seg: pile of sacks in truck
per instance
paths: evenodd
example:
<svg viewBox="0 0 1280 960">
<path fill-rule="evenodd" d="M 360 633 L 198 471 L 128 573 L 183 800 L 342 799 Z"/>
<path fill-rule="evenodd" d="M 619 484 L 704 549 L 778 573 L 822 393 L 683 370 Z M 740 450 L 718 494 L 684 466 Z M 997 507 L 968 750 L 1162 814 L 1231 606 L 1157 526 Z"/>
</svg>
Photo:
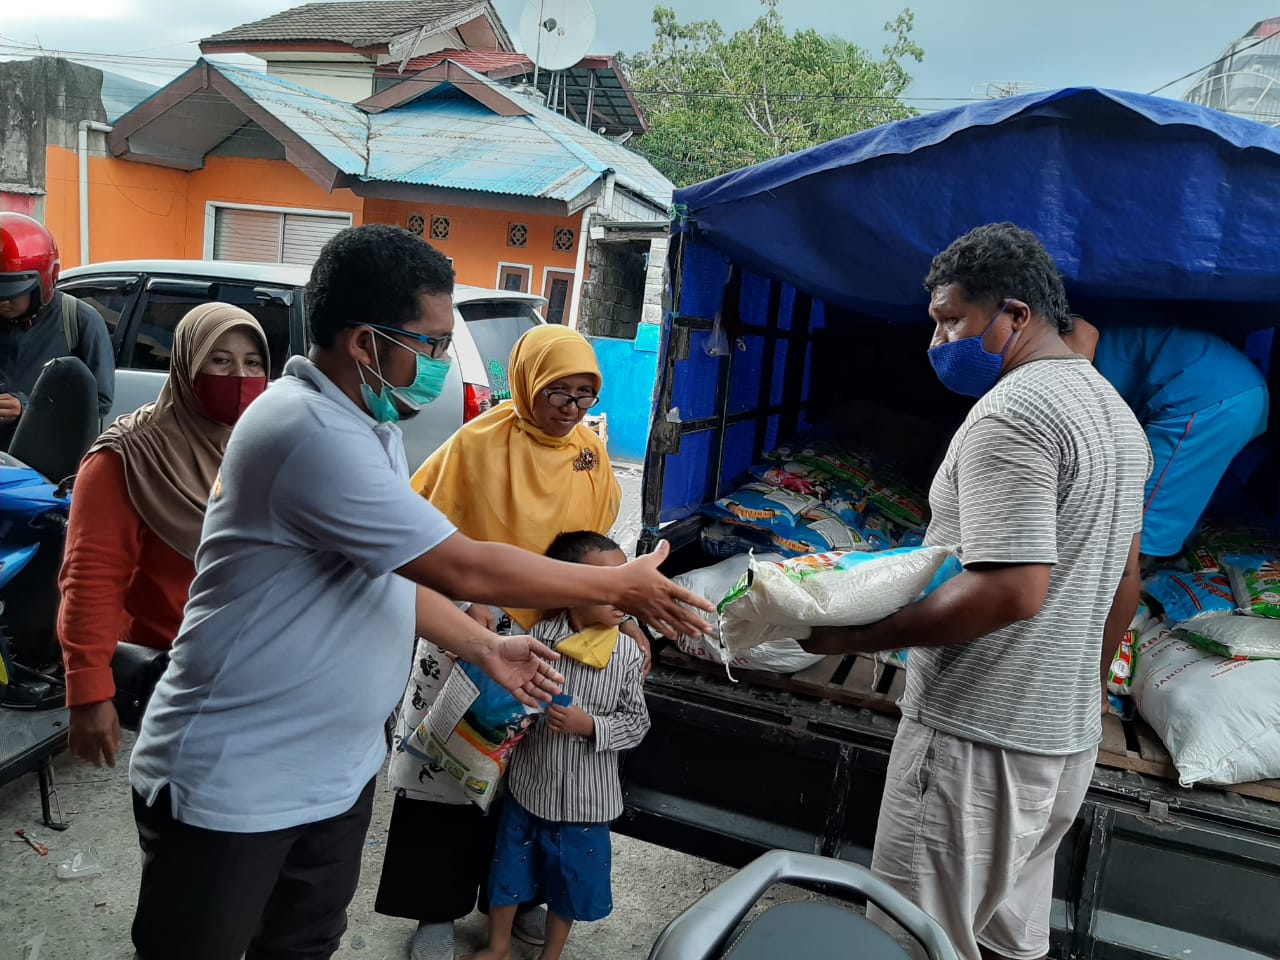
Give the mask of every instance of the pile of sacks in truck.
<svg viewBox="0 0 1280 960">
<path fill-rule="evenodd" d="M 704 507 L 702 512 L 714 521 L 703 532 L 703 547 L 710 556 L 723 557 L 752 550 L 775 552 L 787 557 L 835 551 L 878 552 L 896 547 L 921 545 L 928 516 L 926 497 L 901 477 L 892 464 L 879 463 L 870 455 L 829 442 L 815 441 L 774 451 L 765 463 L 751 468 L 749 481 L 733 492 Z"/>
<path fill-rule="evenodd" d="M 1206 525 L 1193 539 L 1183 557 L 1150 570 L 1143 579 L 1143 602 L 1111 666 L 1108 681 L 1112 711 L 1126 717 L 1138 713 L 1165 743 L 1184 787 L 1199 782 L 1225 784 L 1280 778 L 1280 535 L 1256 530 L 1226 529 Z"/>
<path fill-rule="evenodd" d="M 928 517 L 924 498 L 889 468 L 878 468 L 873 457 L 829 443 L 813 442 L 777 451 L 767 463 L 751 468 L 749 482 L 702 510 L 713 521 L 703 529 L 703 551 L 721 561 L 676 579 L 718 605 L 710 638 L 683 638 L 678 645 L 687 654 L 738 668 L 794 673 L 822 660 L 797 644 L 813 626 L 869 624 L 927 593 L 960 570 L 955 557 L 945 548 L 921 546 Z M 1206 525 L 1190 543 L 1184 556 L 1149 569 L 1143 579 L 1143 602 L 1109 670 L 1110 710 L 1126 719 L 1140 714 L 1165 743 L 1184 787 L 1200 782 L 1226 784 L 1280 778 L 1280 534 Z M 892 658 L 905 667 L 905 653 Z"/>
<path fill-rule="evenodd" d="M 794 673 L 824 658 L 804 651 L 796 641 L 814 626 L 870 624 L 918 598 L 960 570 L 950 549 L 922 546 L 928 515 L 925 497 L 891 464 L 832 441 L 816 440 L 778 449 L 751 470 L 746 484 L 702 509 L 712 521 L 702 531 L 703 552 L 723 559 L 715 565 L 688 573 L 676 581 L 718 604 L 710 638 L 683 638 L 677 643 L 685 653 L 732 667 Z"/>
</svg>

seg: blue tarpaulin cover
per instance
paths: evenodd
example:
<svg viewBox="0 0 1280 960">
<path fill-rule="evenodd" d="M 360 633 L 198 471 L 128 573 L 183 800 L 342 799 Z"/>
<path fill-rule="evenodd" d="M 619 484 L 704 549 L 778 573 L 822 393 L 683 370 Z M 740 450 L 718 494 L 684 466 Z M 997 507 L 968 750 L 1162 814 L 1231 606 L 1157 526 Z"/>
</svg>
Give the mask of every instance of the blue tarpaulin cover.
<svg viewBox="0 0 1280 960">
<path fill-rule="evenodd" d="M 977 103 L 879 127 L 676 191 L 677 226 L 751 272 L 784 281 L 823 300 L 891 319 L 921 320 L 927 301 L 920 284 L 932 257 L 963 232 L 984 223 L 1009 220 L 1037 233 L 1059 265 L 1072 299 L 1275 301 L 1280 268 L 1280 130 L 1200 106 L 1157 97 L 1091 88 L 1073 88 Z"/>
</svg>

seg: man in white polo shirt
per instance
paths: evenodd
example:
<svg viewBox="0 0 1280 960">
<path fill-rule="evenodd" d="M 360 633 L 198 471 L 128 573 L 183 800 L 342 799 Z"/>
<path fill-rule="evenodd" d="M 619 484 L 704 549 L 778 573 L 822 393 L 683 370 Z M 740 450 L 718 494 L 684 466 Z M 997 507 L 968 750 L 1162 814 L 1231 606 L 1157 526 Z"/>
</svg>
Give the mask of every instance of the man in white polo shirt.
<svg viewBox="0 0 1280 960">
<path fill-rule="evenodd" d="M 311 960 L 332 956 L 346 927 L 346 908 L 356 888 L 376 773 L 386 755 L 384 724 L 404 689 L 416 634 L 427 637 L 484 669 L 523 699 L 549 699 L 560 678 L 544 659 L 555 655 L 526 637 L 500 638 L 457 609 L 445 595 L 520 607 L 568 607 L 608 601 L 672 632 L 695 630 L 702 620 L 676 602 L 700 603 L 656 572 L 665 551 L 617 569 L 561 564 L 507 546 L 469 541 L 410 486 L 398 421 L 434 398 L 445 378 L 453 319 L 453 272 L 445 257 L 398 227 L 366 226 L 343 231 L 323 249 L 305 293 L 312 355 L 290 359 L 282 379 L 246 411 L 233 436 L 210 498 L 191 595 L 168 669 L 151 700 L 132 758 L 130 773 L 144 865 L 133 936 L 140 960 Z"/>
</svg>

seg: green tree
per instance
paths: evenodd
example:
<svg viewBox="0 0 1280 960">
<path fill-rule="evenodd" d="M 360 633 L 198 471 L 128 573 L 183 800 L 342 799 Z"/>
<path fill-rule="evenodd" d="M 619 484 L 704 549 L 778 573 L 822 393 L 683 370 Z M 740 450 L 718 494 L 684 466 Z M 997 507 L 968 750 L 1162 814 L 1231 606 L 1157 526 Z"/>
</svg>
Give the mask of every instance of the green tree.
<svg viewBox="0 0 1280 960">
<path fill-rule="evenodd" d="M 845 39 L 807 30 L 788 35 L 778 9 L 780 0 L 761 0 L 765 12 L 749 27 L 727 36 L 717 21 L 678 22 L 674 9 L 658 5 L 653 14 L 656 35 L 650 51 L 618 55 L 651 125 L 649 131 L 633 145 L 677 185 L 688 184 L 916 113 L 899 99 L 911 80 L 903 62 L 923 59 L 923 50 L 910 39 L 915 17 L 908 8 L 884 26 L 889 36 L 881 60 Z"/>
</svg>

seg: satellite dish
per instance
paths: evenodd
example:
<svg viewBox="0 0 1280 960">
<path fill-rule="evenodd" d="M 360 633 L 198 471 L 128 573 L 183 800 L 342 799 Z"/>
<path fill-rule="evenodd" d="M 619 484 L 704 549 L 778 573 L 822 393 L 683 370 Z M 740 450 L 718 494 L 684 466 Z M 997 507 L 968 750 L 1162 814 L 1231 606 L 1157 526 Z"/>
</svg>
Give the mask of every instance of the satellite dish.
<svg viewBox="0 0 1280 960">
<path fill-rule="evenodd" d="M 550 71 L 564 70 L 577 64 L 586 54 L 594 38 L 596 27 L 596 16 L 590 0 L 527 0 L 520 21 L 520 37 L 528 55 L 532 57 L 537 67 Z"/>
</svg>

